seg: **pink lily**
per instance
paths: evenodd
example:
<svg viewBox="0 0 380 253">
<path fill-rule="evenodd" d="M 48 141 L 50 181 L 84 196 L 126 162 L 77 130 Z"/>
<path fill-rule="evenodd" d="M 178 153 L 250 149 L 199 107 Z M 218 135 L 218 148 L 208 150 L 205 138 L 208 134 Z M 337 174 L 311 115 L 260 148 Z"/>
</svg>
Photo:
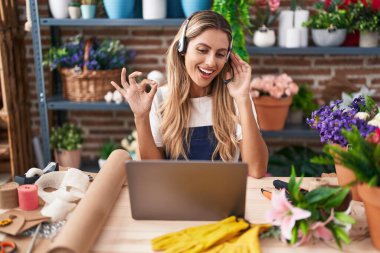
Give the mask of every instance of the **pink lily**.
<svg viewBox="0 0 380 253">
<path fill-rule="evenodd" d="M 331 213 L 328 219 L 324 222 L 319 221 L 315 223 L 311 226 L 311 230 L 313 231 L 313 235 L 317 238 L 325 240 L 329 240 L 328 241 L 333 239 L 333 235 L 332 233 L 326 226 L 329 222 L 333 220 L 334 216 L 334 209 L 332 209 Z"/>
<path fill-rule="evenodd" d="M 280 190 L 282 191 L 277 191 L 273 192 L 272 197 L 272 209 L 267 214 L 268 219 L 273 225 L 280 226 L 282 236 L 289 241 L 291 238 L 291 232 L 297 220 L 305 219 L 311 216 L 311 214 L 309 211 L 299 208 L 293 206 L 286 198 L 284 189 Z"/>
</svg>

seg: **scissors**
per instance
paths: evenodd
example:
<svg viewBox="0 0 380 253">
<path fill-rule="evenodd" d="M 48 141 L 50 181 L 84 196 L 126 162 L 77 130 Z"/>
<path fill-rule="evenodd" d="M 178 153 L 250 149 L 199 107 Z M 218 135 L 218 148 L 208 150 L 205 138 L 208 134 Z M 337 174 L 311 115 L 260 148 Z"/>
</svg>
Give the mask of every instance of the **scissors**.
<svg viewBox="0 0 380 253">
<path fill-rule="evenodd" d="M 17 247 L 15 243 L 10 241 L 4 241 L 0 242 L 0 253 L 16 253 L 17 249 Z"/>
</svg>

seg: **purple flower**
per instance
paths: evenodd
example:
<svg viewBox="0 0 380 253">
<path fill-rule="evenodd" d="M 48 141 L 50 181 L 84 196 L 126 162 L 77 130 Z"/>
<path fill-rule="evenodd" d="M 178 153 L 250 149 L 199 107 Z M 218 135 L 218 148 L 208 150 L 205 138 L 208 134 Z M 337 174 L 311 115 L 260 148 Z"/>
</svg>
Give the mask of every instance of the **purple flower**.
<svg viewBox="0 0 380 253">
<path fill-rule="evenodd" d="M 365 137 L 376 128 L 367 124 L 367 121 L 355 117 L 356 113 L 365 110 L 365 99 L 361 96 L 353 100 L 347 109 L 340 106 L 342 104 L 342 100 L 331 101 L 329 105 L 322 106 L 322 107 L 312 113 L 311 117 L 306 120 L 307 124 L 313 129 L 316 129 L 319 133 L 321 142 L 335 143 L 343 146 L 347 146 L 347 141 L 341 133 L 341 130 L 344 129 L 351 130 L 352 126 L 356 126 L 359 130 L 362 136 Z"/>
</svg>

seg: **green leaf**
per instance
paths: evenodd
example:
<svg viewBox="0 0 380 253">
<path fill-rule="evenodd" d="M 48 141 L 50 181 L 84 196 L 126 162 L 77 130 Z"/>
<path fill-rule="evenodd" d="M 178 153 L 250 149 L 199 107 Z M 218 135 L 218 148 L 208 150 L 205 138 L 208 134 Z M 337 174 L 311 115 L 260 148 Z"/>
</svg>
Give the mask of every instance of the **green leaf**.
<svg viewBox="0 0 380 253">
<path fill-rule="evenodd" d="M 298 223 L 300 224 L 300 228 L 303 234 L 306 235 L 308 234 L 308 223 L 307 225 L 306 221 L 302 220 Z"/>
<path fill-rule="evenodd" d="M 339 207 L 343 202 L 350 190 L 350 189 L 346 187 L 347 188 L 342 188 L 338 187 L 339 191 L 330 198 L 326 200 L 323 204 L 324 207 L 327 208 L 332 208 Z"/>
<path fill-rule="evenodd" d="M 348 224 L 355 224 L 356 222 L 354 218 L 349 215 L 345 214 L 347 213 L 341 212 L 335 212 L 334 215 L 337 220 L 343 223 Z"/>
<path fill-rule="evenodd" d="M 290 244 L 295 244 L 297 242 L 298 238 L 298 224 L 296 223 L 292 230 L 292 232 Z"/>
<path fill-rule="evenodd" d="M 325 201 L 329 198 L 335 194 L 340 191 L 340 188 L 322 187 L 320 187 L 308 193 L 305 196 L 306 201 L 311 205 L 316 203 Z"/>
<path fill-rule="evenodd" d="M 347 244 L 349 244 L 351 241 L 349 237 L 346 232 L 342 228 L 337 226 L 335 229 L 337 237 L 341 240 Z"/>
</svg>

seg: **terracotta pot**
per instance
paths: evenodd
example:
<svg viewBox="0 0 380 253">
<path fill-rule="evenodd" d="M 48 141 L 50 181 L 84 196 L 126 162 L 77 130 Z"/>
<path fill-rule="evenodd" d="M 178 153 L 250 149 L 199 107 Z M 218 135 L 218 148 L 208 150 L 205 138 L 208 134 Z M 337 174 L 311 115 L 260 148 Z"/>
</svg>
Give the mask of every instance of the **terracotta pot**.
<svg viewBox="0 0 380 253">
<path fill-rule="evenodd" d="M 55 150 L 54 152 L 56 163 L 57 161 L 59 165 L 65 167 L 77 168 L 78 169 L 80 168 L 81 156 L 81 150 L 69 150 L 71 151 L 65 150 Z"/>
<path fill-rule="evenodd" d="M 342 186 L 344 186 L 356 180 L 356 177 L 353 171 L 349 169 L 341 164 L 335 159 L 334 158 L 335 163 L 335 167 L 339 185 Z M 352 193 L 352 199 L 358 201 L 362 201 L 358 193 L 357 186 L 355 185 L 356 186 L 351 186 L 350 189 Z M 336 145 L 334 146 L 340 147 L 342 147 L 338 145 Z"/>
<path fill-rule="evenodd" d="M 285 124 L 286 119 L 288 114 L 289 108 L 292 102 L 292 97 L 289 97 L 278 99 L 268 96 L 262 96 L 258 98 L 253 98 L 257 114 L 258 120 L 259 125 L 261 130 L 274 131 L 283 129 Z"/>
<path fill-rule="evenodd" d="M 372 242 L 373 246 L 380 251 L 380 219 L 378 218 L 380 211 L 380 187 L 370 187 L 366 184 L 362 184 L 358 186 L 358 191 L 360 196 L 363 200 L 365 207 L 366 214 Z"/>
</svg>

